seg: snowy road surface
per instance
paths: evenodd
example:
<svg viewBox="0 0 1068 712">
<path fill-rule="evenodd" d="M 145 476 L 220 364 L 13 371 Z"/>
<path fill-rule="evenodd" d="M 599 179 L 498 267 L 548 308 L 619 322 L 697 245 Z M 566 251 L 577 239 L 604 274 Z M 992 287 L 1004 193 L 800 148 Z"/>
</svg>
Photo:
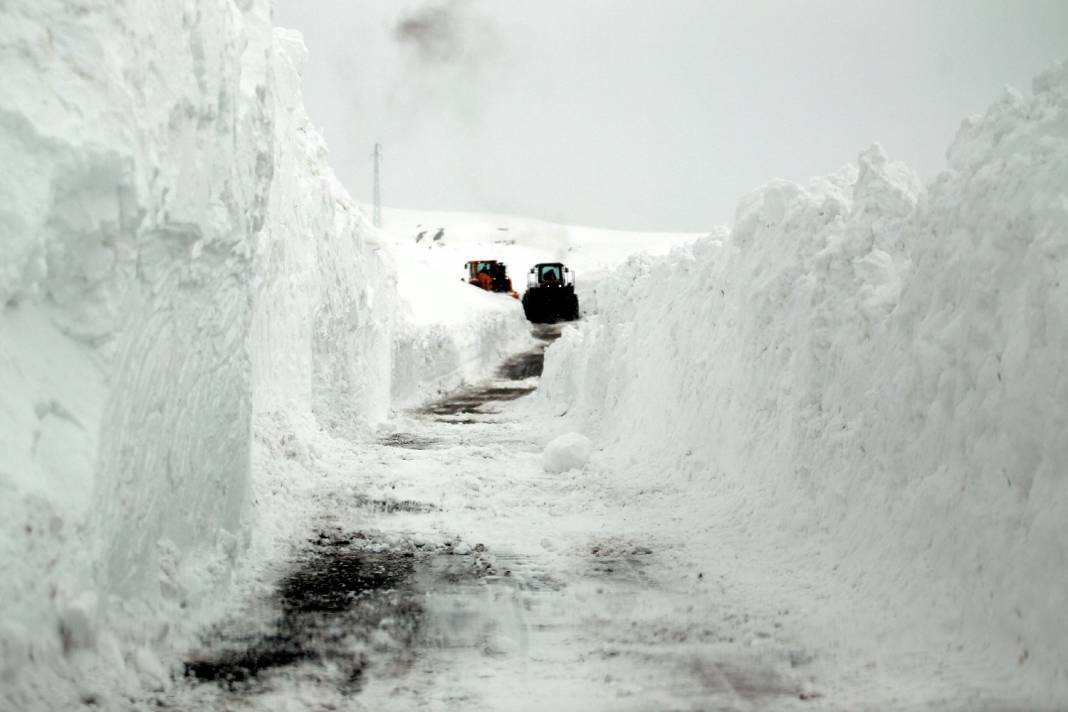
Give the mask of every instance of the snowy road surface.
<svg viewBox="0 0 1068 712">
<path fill-rule="evenodd" d="M 738 710 L 912 709 L 891 690 L 865 684 L 851 696 L 829 698 L 812 663 L 817 656 L 797 641 L 789 609 L 762 614 L 680 560 L 687 532 L 643 531 L 621 516 L 636 499 L 656 493 L 624 491 L 593 471 L 546 475 L 540 462 L 545 436 L 537 431 L 522 398 L 535 388 L 541 364 L 541 349 L 506 362 L 495 381 L 468 389 L 393 421 L 373 449 L 355 449 L 340 460 L 346 473 L 317 496 L 319 511 L 305 541 L 262 582 L 262 589 L 240 614 L 206 635 L 203 648 L 187 661 L 184 681 L 152 702 L 156 708 L 182 710 Z M 974 709 L 975 704 L 954 693 L 940 699 L 936 709 Z M 857 694 L 881 696 L 875 706 L 857 705 Z M 554 326 L 537 331 L 544 344 L 559 333 Z"/>
</svg>

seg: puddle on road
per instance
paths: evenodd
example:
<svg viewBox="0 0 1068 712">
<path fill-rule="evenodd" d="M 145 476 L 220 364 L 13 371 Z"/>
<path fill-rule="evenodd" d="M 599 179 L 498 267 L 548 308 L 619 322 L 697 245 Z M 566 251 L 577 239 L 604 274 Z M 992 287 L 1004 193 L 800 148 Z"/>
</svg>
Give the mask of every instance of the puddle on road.
<svg viewBox="0 0 1068 712">
<path fill-rule="evenodd" d="M 713 639 L 707 649 L 692 630 L 672 624 L 660 613 L 671 596 L 648 579 L 649 550 L 631 542 L 598 542 L 586 549 L 587 558 L 562 579 L 541 559 L 479 546 L 461 548 L 453 543 L 414 545 L 413 537 L 385 542 L 359 532 L 334 531 L 319 533 L 279 582 L 265 610 L 218 629 L 205 642 L 205 652 L 185 665 L 188 682 L 199 690 L 212 687 L 216 693 L 198 698 L 198 709 L 230 709 L 267 693 L 303 688 L 337 704 L 354 695 L 372 708 L 417 706 L 445 692 L 478 696 L 482 680 L 491 675 L 496 681 L 490 689 L 521 689 L 551 681 L 561 695 L 586 695 L 595 710 L 625 690 L 654 699 L 722 701 L 774 705 L 776 699 L 798 698 L 799 687 L 777 658 L 763 658 Z M 161 701 L 160 708 L 187 709 L 187 705 Z"/>
<path fill-rule="evenodd" d="M 454 553 L 451 541 L 433 548 L 402 542 L 381 543 L 361 532 L 319 531 L 295 559 L 294 564 L 259 607 L 205 634 L 202 651 L 184 663 L 184 676 L 192 686 L 214 685 L 233 700 L 269 692 L 280 684 L 297 684 L 301 679 L 334 690 L 343 697 L 360 692 L 369 674 L 390 677 L 403 674 L 426 646 L 427 592 L 460 589 L 500 574 L 484 555 L 485 546 L 462 555 Z M 426 504 L 367 500 L 384 513 L 430 510 Z M 161 708 L 175 708 L 164 700 L 158 701 Z"/>
<path fill-rule="evenodd" d="M 371 549 L 362 534 L 344 535 L 324 532 L 311 541 L 294 568 L 282 578 L 262 610 L 248 612 L 248 617 L 212 631 L 205 639 L 205 652 L 185 664 L 186 677 L 198 682 L 215 682 L 231 690 L 262 691 L 275 674 L 285 671 L 291 675 L 306 662 L 345 695 L 360 690 L 369 654 L 389 658 L 393 665 L 402 666 L 411 659 L 414 642 L 422 625 L 423 612 L 410 587 L 417 553 L 402 549 Z"/>
<path fill-rule="evenodd" d="M 430 650 L 475 646 L 481 651 L 495 648 L 504 617 L 511 635 L 525 624 L 522 612 L 516 617 L 517 593 L 556 592 L 563 586 L 527 558 L 504 555 L 491 556 L 482 545 L 458 554 L 452 541 L 435 546 L 376 542 L 363 533 L 319 532 L 259 608 L 206 634 L 202 652 L 184 663 L 185 678 L 193 686 L 214 685 L 225 697 L 242 700 L 303 680 L 334 689 L 343 697 L 360 693 L 369 677 L 392 679 L 405 674 L 417 658 Z M 159 706 L 174 708 L 163 699 Z"/>
</svg>

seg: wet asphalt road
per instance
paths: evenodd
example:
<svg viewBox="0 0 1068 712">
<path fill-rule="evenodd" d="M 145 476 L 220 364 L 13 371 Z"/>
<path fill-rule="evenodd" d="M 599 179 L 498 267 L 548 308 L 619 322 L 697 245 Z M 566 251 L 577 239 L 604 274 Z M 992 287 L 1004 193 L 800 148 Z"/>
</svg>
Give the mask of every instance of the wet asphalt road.
<svg viewBox="0 0 1068 712">
<path fill-rule="evenodd" d="M 397 546 L 395 542 L 374 541 L 361 531 L 316 531 L 296 556 L 267 603 L 268 620 L 254 632 L 243 630 L 241 623 L 222 627 L 208 634 L 210 654 L 186 662 L 183 673 L 191 682 L 216 684 L 235 697 L 263 690 L 270 678 L 304 666 L 320 667 L 315 678 L 333 685 L 344 695 L 360 692 L 368 661 L 364 644 L 389 621 L 391 667 L 404 667 L 416 654 L 417 642 L 427 623 L 420 597 L 429 591 L 448 589 L 495 576 L 499 573 L 475 551 L 472 557 L 458 558 L 447 544 L 441 547 Z M 541 375 L 545 347 L 560 334 L 558 327 L 535 326 L 536 349 L 509 358 L 498 371 L 502 382 L 462 389 L 419 410 L 424 416 L 451 423 L 472 415 L 485 415 L 484 408 L 494 402 L 516 400 L 537 388 L 528 381 Z M 413 500 L 356 498 L 357 508 L 379 514 L 430 512 L 436 505 Z M 423 450 L 434 447 L 436 440 L 411 434 L 395 433 L 380 440 L 382 446 Z"/>
</svg>

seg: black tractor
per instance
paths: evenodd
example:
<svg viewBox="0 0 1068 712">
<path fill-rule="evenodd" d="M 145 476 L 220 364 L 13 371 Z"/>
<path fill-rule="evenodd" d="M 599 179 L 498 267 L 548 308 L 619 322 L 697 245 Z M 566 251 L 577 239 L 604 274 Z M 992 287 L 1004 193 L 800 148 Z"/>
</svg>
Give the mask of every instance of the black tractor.
<svg viewBox="0 0 1068 712">
<path fill-rule="evenodd" d="M 527 289 L 522 298 L 522 302 L 525 314 L 529 321 L 537 323 L 549 323 L 579 319 L 579 307 L 574 285 L 574 274 L 561 263 L 539 263 L 529 271 Z"/>
</svg>

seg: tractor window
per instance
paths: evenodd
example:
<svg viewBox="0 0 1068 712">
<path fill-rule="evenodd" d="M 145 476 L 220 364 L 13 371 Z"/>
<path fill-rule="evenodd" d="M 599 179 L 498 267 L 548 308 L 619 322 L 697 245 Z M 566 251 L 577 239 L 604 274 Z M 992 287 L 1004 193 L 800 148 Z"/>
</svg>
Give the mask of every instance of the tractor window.
<svg viewBox="0 0 1068 712">
<path fill-rule="evenodd" d="M 541 268 L 540 280 L 541 282 L 554 281 L 560 281 L 560 275 L 558 267 L 554 265 L 555 266 L 546 266 Z"/>
</svg>

